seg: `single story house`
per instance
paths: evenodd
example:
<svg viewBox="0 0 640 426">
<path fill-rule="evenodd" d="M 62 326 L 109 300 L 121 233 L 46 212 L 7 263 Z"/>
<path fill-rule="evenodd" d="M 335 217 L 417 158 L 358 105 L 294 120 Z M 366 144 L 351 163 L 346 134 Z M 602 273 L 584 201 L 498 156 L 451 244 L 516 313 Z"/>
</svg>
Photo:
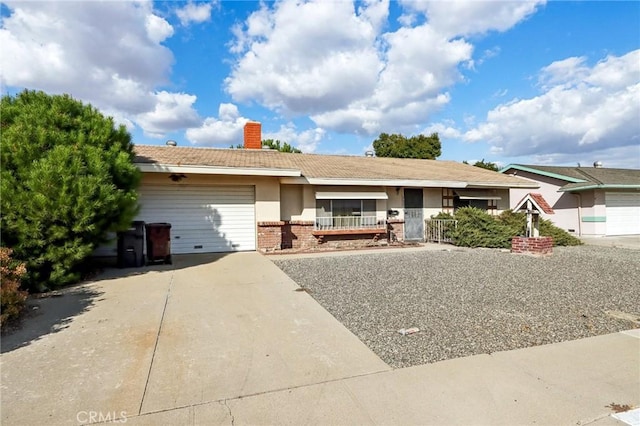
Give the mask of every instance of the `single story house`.
<svg viewBox="0 0 640 426">
<path fill-rule="evenodd" d="M 552 221 L 559 227 L 571 233 L 581 236 L 640 235 L 640 169 L 628 169 L 605 168 L 597 161 L 593 167 L 575 167 L 543 166 L 512 164 L 499 171 L 507 175 L 524 178 L 541 186 L 536 192 L 540 193 L 555 212 L 552 217 L 542 212 L 543 217 Z M 510 199 L 512 209 L 529 191 L 515 187 L 510 189 Z"/>
<path fill-rule="evenodd" d="M 222 149 L 168 146 L 135 146 L 135 162 L 143 173 L 139 191 L 141 208 L 138 221 L 171 223 L 171 253 L 193 253 L 253 250 L 268 251 L 290 248 L 298 249 L 322 245 L 334 246 L 361 245 L 389 238 L 407 241 L 424 241 L 424 220 L 441 212 L 453 212 L 455 208 L 471 204 L 497 214 L 509 207 L 509 190 L 513 188 L 529 189 L 538 187 L 538 183 L 451 161 L 285 153 L 261 148 L 260 123 L 250 122 L 245 128 L 244 149 Z"/>
</svg>

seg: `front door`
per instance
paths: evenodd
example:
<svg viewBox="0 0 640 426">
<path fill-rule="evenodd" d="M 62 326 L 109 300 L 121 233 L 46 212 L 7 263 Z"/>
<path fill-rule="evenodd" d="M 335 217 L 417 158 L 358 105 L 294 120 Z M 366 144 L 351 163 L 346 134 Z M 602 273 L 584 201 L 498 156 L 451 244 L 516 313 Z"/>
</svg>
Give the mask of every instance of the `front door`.
<svg viewBox="0 0 640 426">
<path fill-rule="evenodd" d="M 405 222 L 404 227 L 404 236 L 405 240 L 424 240 L 423 191 L 421 188 L 404 188 L 404 218 Z"/>
</svg>

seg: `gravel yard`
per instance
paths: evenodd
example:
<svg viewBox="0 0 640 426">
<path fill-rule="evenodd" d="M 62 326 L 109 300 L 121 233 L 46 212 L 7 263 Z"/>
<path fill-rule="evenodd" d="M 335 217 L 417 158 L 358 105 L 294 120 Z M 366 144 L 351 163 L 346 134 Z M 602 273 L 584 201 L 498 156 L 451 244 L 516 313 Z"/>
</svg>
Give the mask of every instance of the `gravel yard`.
<svg viewBox="0 0 640 426">
<path fill-rule="evenodd" d="M 330 257 L 272 258 L 275 264 L 285 272 L 386 362 L 396 368 L 429 363 L 452 358 L 501 351 L 610 333 L 639 327 L 638 323 L 604 313 L 608 311 L 622 312 L 636 319 L 640 318 L 640 251 L 605 247 L 582 246 L 554 248 L 553 256 L 544 258 L 518 255 L 491 249 L 449 249 L 425 251 L 390 250 L 378 253 Z M 421 332 L 406 336 L 400 335 L 397 330 L 417 326 Z"/>
</svg>

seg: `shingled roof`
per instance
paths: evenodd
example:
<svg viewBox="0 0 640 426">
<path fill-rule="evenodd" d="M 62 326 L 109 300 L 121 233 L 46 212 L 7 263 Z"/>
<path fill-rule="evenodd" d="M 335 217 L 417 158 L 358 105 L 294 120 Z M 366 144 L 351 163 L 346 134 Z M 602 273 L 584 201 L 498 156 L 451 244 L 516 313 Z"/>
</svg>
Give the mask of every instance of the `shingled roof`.
<svg viewBox="0 0 640 426">
<path fill-rule="evenodd" d="M 543 212 L 547 214 L 555 214 L 552 208 L 540 193 L 529 193 L 522 198 L 516 205 L 513 209 L 515 211 L 522 210 L 525 206 L 527 200 L 531 200 L 536 210 Z"/>
<path fill-rule="evenodd" d="M 580 191 L 592 189 L 640 189 L 640 169 L 629 169 L 594 167 L 576 167 L 524 165 L 514 164 L 508 166 L 501 170 L 502 174 L 512 169 L 525 171 L 563 180 L 567 183 L 558 190 L 562 192 L 574 191 Z"/>
<path fill-rule="evenodd" d="M 378 181 L 380 185 L 384 181 L 424 183 L 428 182 L 458 183 L 458 187 L 517 187 L 534 188 L 538 185 L 526 180 L 452 161 L 367 157 L 331 155 L 285 153 L 269 150 L 230 149 L 135 145 L 135 162 L 140 165 L 154 165 L 173 168 L 186 166 L 257 170 L 264 169 L 273 170 L 276 177 L 279 171 L 298 170 L 301 176 L 310 181 L 317 180 L 353 180 L 355 184 L 363 184 L 356 181 Z"/>
</svg>

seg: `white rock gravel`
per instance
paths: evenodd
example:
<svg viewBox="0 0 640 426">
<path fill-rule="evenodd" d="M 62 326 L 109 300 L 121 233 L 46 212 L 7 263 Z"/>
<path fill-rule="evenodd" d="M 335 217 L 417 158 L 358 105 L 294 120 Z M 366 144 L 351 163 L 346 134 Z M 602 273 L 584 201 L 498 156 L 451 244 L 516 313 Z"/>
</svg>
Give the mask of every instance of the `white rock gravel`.
<svg viewBox="0 0 640 426">
<path fill-rule="evenodd" d="M 630 318 L 640 319 L 640 251 L 605 247 L 556 247 L 551 257 L 516 255 L 493 249 L 478 249 L 407 252 L 397 250 L 361 255 L 288 259 L 271 259 L 277 265 L 385 361 L 396 368 L 429 363 L 452 358 L 506 350 L 575 339 L 637 328 L 639 323 L 608 315 L 605 311 L 616 311 L 628 314 Z M 396 331 L 410 327 L 418 327 L 421 332 L 404 336 Z"/>
</svg>

